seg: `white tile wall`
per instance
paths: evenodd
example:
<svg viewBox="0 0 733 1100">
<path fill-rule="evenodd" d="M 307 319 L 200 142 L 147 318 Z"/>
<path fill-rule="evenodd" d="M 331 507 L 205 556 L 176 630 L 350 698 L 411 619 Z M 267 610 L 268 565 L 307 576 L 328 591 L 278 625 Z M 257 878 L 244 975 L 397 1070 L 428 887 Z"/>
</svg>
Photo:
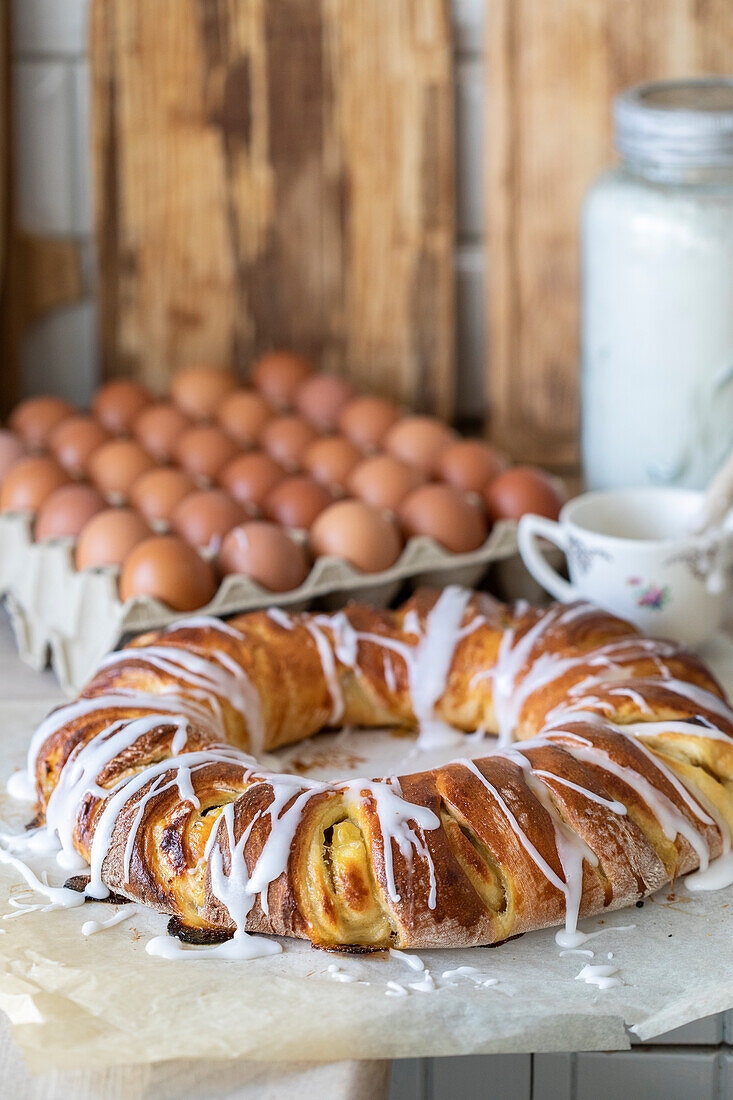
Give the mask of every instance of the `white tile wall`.
<svg viewBox="0 0 733 1100">
<path fill-rule="evenodd" d="M 471 54 L 478 56 L 481 52 L 486 6 L 486 0 L 452 0 L 453 20 L 454 32 L 457 51 L 462 54 Z"/>
<path fill-rule="evenodd" d="M 483 367 L 486 329 L 485 312 L 485 260 L 481 243 L 460 246 L 456 257 L 457 331 L 457 361 L 459 369 L 459 382 L 457 390 L 457 412 L 459 417 L 474 421 L 482 418 L 485 405 L 485 376 Z"/>
<path fill-rule="evenodd" d="M 81 235 L 88 235 L 92 234 L 91 161 L 90 99 L 89 90 L 90 72 L 88 62 L 83 59 L 73 62 L 72 73 L 73 92 L 72 96 L 75 182 L 73 197 L 73 215 L 74 233 Z"/>
<path fill-rule="evenodd" d="M 86 47 L 88 0 L 11 0 L 11 24 L 13 44 L 16 54 L 30 55 L 79 56 L 85 53 Z"/>
<path fill-rule="evenodd" d="M 25 340 L 22 357 L 25 389 L 27 395 L 48 392 L 62 393 L 75 403 L 83 407 L 88 404 L 97 381 L 97 342 L 96 313 L 93 301 L 89 300 L 72 306 L 51 311 L 29 330 Z"/>
<path fill-rule="evenodd" d="M 483 67 L 480 59 L 471 57 L 458 60 L 456 72 L 457 81 L 456 94 L 456 161 L 457 225 L 459 242 L 474 243 L 480 239 L 483 225 L 483 176 L 481 163 L 483 116 Z"/>
<path fill-rule="evenodd" d="M 41 235 L 69 235 L 74 232 L 77 176 L 76 165 L 74 72 L 69 63 L 58 61 L 18 60 L 13 67 L 13 111 L 15 142 L 15 176 L 16 216 L 20 228 Z"/>
</svg>

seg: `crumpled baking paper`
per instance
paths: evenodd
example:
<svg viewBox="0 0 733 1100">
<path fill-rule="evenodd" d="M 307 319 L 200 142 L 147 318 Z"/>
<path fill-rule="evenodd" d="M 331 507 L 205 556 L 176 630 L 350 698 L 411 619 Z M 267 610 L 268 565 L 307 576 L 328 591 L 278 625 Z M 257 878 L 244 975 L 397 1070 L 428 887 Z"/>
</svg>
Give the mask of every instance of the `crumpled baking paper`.
<svg viewBox="0 0 733 1100">
<path fill-rule="evenodd" d="M 104 920 L 116 910 L 94 902 L 73 910 L 30 913 L 0 921 L 0 1008 L 8 1015 L 15 1039 L 32 1069 L 94 1067 L 185 1058 L 317 1061 L 487 1053 L 625 1049 L 630 1045 L 629 1027 L 644 1040 L 733 1005 L 733 887 L 714 893 L 688 895 L 682 881 L 659 892 L 643 905 L 582 922 L 583 931 L 601 933 L 583 946 L 595 956 L 561 955 L 552 930 L 530 934 L 497 948 L 420 952 L 435 987 L 432 991 L 410 988 L 425 983 L 425 972 L 411 969 L 402 957 L 326 954 L 300 942 L 286 941 L 281 955 L 249 961 L 163 960 L 146 955 L 146 940 L 164 931 L 165 919 L 136 907 L 123 923 L 87 938 L 80 933 L 85 920 Z M 391 774 L 433 766 L 436 756 L 417 755 L 410 738 L 346 730 L 289 749 L 280 757 L 283 767 L 295 765 L 311 777 Z M 41 698 L 9 699 L 10 685 L 0 706 L 3 758 L 0 768 L 0 819 L 5 827 L 21 828 L 28 810 L 4 795 L 5 779 L 23 762 L 30 732 L 54 701 L 45 678 Z M 9 897 L 28 904 L 39 901 L 10 867 L 0 865 L 0 915 L 14 913 Z M 603 991 L 576 978 L 586 963 L 615 965 L 621 985 Z M 724 681 L 733 687 L 733 643 L 722 637 L 704 655 Z M 13 658 L 2 653 L 3 678 L 12 684 Z M 470 755 L 479 756 L 493 744 L 471 744 Z M 467 755 L 464 748 L 441 756 Z M 449 975 L 464 966 L 475 970 Z"/>
</svg>

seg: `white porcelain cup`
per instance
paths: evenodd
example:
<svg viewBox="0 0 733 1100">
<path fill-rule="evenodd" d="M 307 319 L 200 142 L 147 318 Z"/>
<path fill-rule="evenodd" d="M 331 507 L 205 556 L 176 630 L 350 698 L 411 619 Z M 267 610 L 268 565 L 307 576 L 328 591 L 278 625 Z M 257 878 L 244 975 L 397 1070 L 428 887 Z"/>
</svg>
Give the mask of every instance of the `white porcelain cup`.
<svg viewBox="0 0 733 1100">
<path fill-rule="evenodd" d="M 566 503 L 557 522 L 530 513 L 520 520 L 518 538 L 520 554 L 529 572 L 553 597 L 565 602 L 584 598 L 629 621 L 647 633 L 696 647 L 714 634 L 721 626 L 733 546 L 731 534 L 721 529 L 701 535 L 694 534 L 696 517 L 701 509 L 702 493 L 690 489 L 654 488 L 589 492 Z M 570 581 L 560 576 L 544 558 L 537 540 L 547 539 L 566 552 Z"/>
</svg>

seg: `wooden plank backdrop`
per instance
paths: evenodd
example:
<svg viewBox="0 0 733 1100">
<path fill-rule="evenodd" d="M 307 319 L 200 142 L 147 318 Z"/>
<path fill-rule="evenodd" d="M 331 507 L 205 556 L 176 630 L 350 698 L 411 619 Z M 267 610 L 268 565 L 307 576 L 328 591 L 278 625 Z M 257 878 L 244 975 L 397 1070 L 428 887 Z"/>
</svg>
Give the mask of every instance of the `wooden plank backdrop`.
<svg viewBox="0 0 733 1100">
<path fill-rule="evenodd" d="M 132 374 L 161 389 L 174 369 L 190 362 L 235 363 L 243 372 L 257 353 L 278 344 L 298 348 L 324 366 L 417 406 L 450 415 L 454 381 L 454 220 L 452 54 L 446 0 L 94 0 L 92 14 L 93 117 L 103 355 L 106 374 Z"/>
<path fill-rule="evenodd" d="M 487 376 L 491 437 L 516 457 L 559 467 L 573 466 L 578 460 L 578 226 L 583 195 L 589 183 L 611 159 L 611 101 L 615 91 L 642 80 L 730 72 L 733 55 L 733 7 L 730 0 L 524 0 L 491 0 L 486 43 L 487 248 L 489 266 Z"/>
</svg>

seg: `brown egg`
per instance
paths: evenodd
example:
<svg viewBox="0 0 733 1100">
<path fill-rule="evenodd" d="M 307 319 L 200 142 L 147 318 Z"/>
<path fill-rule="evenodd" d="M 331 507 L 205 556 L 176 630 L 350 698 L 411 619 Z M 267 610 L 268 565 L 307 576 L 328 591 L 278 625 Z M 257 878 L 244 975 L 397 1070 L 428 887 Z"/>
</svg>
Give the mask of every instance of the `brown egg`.
<svg viewBox="0 0 733 1100">
<path fill-rule="evenodd" d="M 0 482 L 17 460 L 25 455 L 26 451 L 25 445 L 20 437 L 15 433 L 9 430 L 0 429 Z"/>
<path fill-rule="evenodd" d="M 178 370 L 174 377 L 171 386 L 171 396 L 174 403 L 185 413 L 195 420 L 204 420 L 213 418 L 217 409 L 226 395 L 235 389 L 237 385 L 236 377 L 232 371 L 214 367 L 195 366 Z"/>
<path fill-rule="evenodd" d="M 345 405 L 339 417 L 339 429 L 348 439 L 363 451 L 369 452 L 377 449 L 388 431 L 400 416 L 399 409 L 392 402 L 377 396 L 365 395 L 354 398 Z"/>
<path fill-rule="evenodd" d="M 172 459 L 178 439 L 191 425 L 191 419 L 170 402 L 159 402 L 146 407 L 134 422 L 132 433 L 145 450 L 158 462 L 167 462 Z"/>
<path fill-rule="evenodd" d="M 0 488 L 0 512 L 21 512 L 26 511 L 36 513 L 45 500 L 56 490 L 70 481 L 69 477 L 53 458 L 42 456 L 29 456 L 20 458 L 8 470 Z"/>
<path fill-rule="evenodd" d="M 257 361 L 252 370 L 252 382 L 264 397 L 274 408 L 285 409 L 292 408 L 296 389 L 312 371 L 312 366 L 305 358 L 294 352 L 286 350 L 274 350 L 265 354 Z"/>
<path fill-rule="evenodd" d="M 61 421 L 76 411 L 69 402 L 54 396 L 39 396 L 26 399 L 16 406 L 9 418 L 9 426 L 29 448 L 40 448 L 45 446 L 52 431 Z"/>
<path fill-rule="evenodd" d="M 263 430 L 261 438 L 261 445 L 269 455 L 287 469 L 294 470 L 301 467 L 304 454 L 310 445 L 319 438 L 316 429 L 303 418 L 297 415 L 288 415 L 272 419 Z"/>
<path fill-rule="evenodd" d="M 141 412 L 153 399 L 144 385 L 132 379 L 123 378 L 111 381 L 97 391 L 92 402 L 92 413 L 109 432 L 116 435 L 127 434 L 131 431 L 134 423 Z"/>
<path fill-rule="evenodd" d="M 334 436 L 319 439 L 312 443 L 303 456 L 303 465 L 313 478 L 325 485 L 340 489 L 345 488 L 350 473 L 363 457 L 359 449 L 352 443 L 340 436 Z"/>
<path fill-rule="evenodd" d="M 91 518 L 105 509 L 106 503 L 100 492 L 91 485 L 79 484 L 70 484 L 58 488 L 45 499 L 37 514 L 34 530 L 34 537 L 36 541 L 60 538 L 76 538 Z"/>
<path fill-rule="evenodd" d="M 190 493 L 175 509 L 171 518 L 171 528 L 193 546 L 202 549 L 218 550 L 224 537 L 232 528 L 246 519 L 246 509 L 220 488 Z"/>
<path fill-rule="evenodd" d="M 73 476 L 78 477 L 86 474 L 91 456 L 97 448 L 109 440 L 110 434 L 102 424 L 89 415 L 78 414 L 70 416 L 61 421 L 49 436 L 48 448 L 64 469 Z"/>
<path fill-rule="evenodd" d="M 214 480 L 222 469 L 239 453 L 239 449 L 232 439 L 217 425 L 196 425 L 181 435 L 175 449 L 175 457 L 182 467 L 196 479 L 210 482 Z"/>
<path fill-rule="evenodd" d="M 348 491 L 370 505 L 381 510 L 395 511 L 406 495 L 426 480 L 425 475 L 415 468 L 404 463 L 390 455 L 380 454 L 363 460 L 351 472 L 347 485 Z"/>
<path fill-rule="evenodd" d="M 137 596 L 146 596 L 154 598 L 176 611 L 193 611 L 208 603 L 214 596 L 217 586 L 215 574 L 211 566 L 186 542 L 176 536 L 154 536 L 139 543 L 124 560 L 120 581 L 120 598 L 124 602 Z"/>
<path fill-rule="evenodd" d="M 173 467 L 162 467 L 149 470 L 136 480 L 130 490 L 130 501 L 141 513 L 151 525 L 168 524 L 175 510 L 182 500 L 196 488 L 193 478 L 183 470 Z"/>
<path fill-rule="evenodd" d="M 221 571 L 225 574 L 244 574 L 269 591 L 278 592 L 289 591 L 300 586 L 309 572 L 309 561 L 304 548 L 287 535 L 283 529 L 275 524 L 264 521 L 250 521 L 230 531 L 223 542 L 218 560 Z"/>
<path fill-rule="evenodd" d="M 110 499 L 127 499 L 130 490 L 137 479 L 154 465 L 153 460 L 137 441 L 125 439 L 113 439 L 95 450 L 89 460 L 88 469 L 90 478 L 103 494 Z"/>
<path fill-rule="evenodd" d="M 305 476 L 295 476 L 281 481 L 266 498 L 264 512 L 268 517 L 286 527 L 309 528 L 315 519 L 334 499 L 326 487 Z"/>
<path fill-rule="evenodd" d="M 325 374 L 316 374 L 302 383 L 298 388 L 295 395 L 296 408 L 306 419 L 321 431 L 332 431 L 336 429 L 343 409 L 354 396 L 354 387 L 345 379 L 337 376 Z"/>
<path fill-rule="evenodd" d="M 216 414 L 219 425 L 240 447 L 247 449 L 255 447 L 259 442 L 264 427 L 273 416 L 272 408 L 258 392 L 242 389 L 238 389 L 227 395 L 219 405 Z"/>
<path fill-rule="evenodd" d="M 137 544 L 151 535 L 150 529 L 141 515 L 131 508 L 107 508 L 90 519 L 80 533 L 75 552 L 75 563 L 78 570 L 108 566 L 119 566 Z"/>
<path fill-rule="evenodd" d="M 263 452 L 257 451 L 237 457 L 226 466 L 220 475 L 219 482 L 234 498 L 250 510 L 261 508 L 271 491 L 287 476 L 282 466 L 271 457 Z"/>
<path fill-rule="evenodd" d="M 428 474 L 434 473 L 440 452 L 453 442 L 455 437 L 447 425 L 435 418 L 427 416 L 412 416 L 401 419 L 388 432 L 384 441 L 385 449 L 394 456 Z"/>
<path fill-rule="evenodd" d="M 488 526 L 482 508 L 450 485 L 429 484 L 416 489 L 404 499 L 398 510 L 399 518 L 407 537 L 428 536 L 453 553 L 465 553 L 476 549 L 484 543 L 488 533 Z"/>
<path fill-rule="evenodd" d="M 466 491 L 481 492 L 488 481 L 504 470 L 508 464 L 506 457 L 488 444 L 478 440 L 466 439 L 451 444 L 441 451 L 437 459 L 436 473 L 442 479 L 457 488 Z"/>
<path fill-rule="evenodd" d="M 402 541 L 396 525 L 379 511 L 360 501 L 343 500 L 333 504 L 318 516 L 311 529 L 310 538 L 314 553 L 320 556 L 332 555 L 346 560 L 359 570 L 366 573 L 375 573 L 391 568 L 401 553 Z"/>
<path fill-rule="evenodd" d="M 489 516 L 495 521 L 502 519 L 517 520 L 526 513 L 534 513 L 556 520 L 566 499 L 562 483 L 542 470 L 531 467 L 521 466 L 507 470 L 491 480 L 485 488 L 483 496 Z"/>
</svg>

